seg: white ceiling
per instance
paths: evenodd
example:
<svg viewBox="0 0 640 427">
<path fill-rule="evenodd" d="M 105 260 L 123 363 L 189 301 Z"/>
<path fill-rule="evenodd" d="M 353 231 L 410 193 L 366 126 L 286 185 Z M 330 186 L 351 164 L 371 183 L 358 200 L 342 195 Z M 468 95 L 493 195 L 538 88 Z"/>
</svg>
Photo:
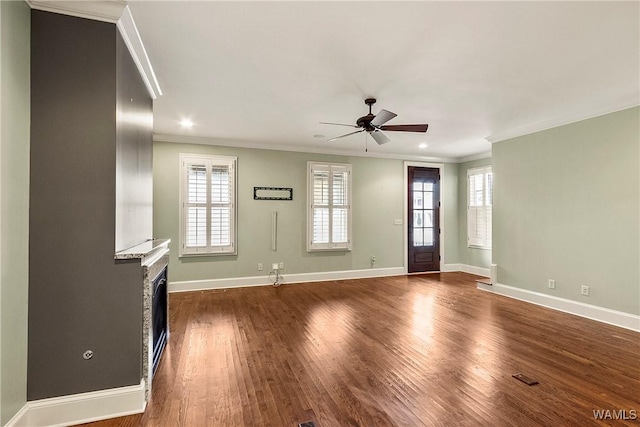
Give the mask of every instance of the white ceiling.
<svg viewBox="0 0 640 427">
<path fill-rule="evenodd" d="M 326 139 L 351 131 L 346 127 L 323 125 L 319 121 L 351 123 L 369 111 L 362 100 L 371 96 L 378 98 L 373 114 L 384 108 L 399 115 L 386 124 L 430 123 L 427 134 L 385 132 L 392 142 L 380 147 L 369 138 L 369 156 L 462 160 L 490 151 L 490 142 L 539 130 L 640 104 L 640 2 L 264 2 L 128 1 L 129 6 L 163 92 L 154 105 L 154 130 L 158 139 L 308 151 L 364 154 L 365 138 L 363 133 L 331 142 Z M 192 129 L 180 128 L 179 120 L 188 117 L 196 124 Z M 428 143 L 428 149 L 417 148 L 420 143 Z"/>
</svg>

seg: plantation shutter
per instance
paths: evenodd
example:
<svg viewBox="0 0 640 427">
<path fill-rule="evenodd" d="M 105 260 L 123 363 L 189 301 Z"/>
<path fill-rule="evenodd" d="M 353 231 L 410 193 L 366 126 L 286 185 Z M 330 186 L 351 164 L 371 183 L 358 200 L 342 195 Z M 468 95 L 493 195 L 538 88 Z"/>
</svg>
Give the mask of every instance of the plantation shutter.
<svg viewBox="0 0 640 427">
<path fill-rule="evenodd" d="M 344 245 L 348 244 L 348 212 L 349 208 L 348 201 L 348 172 L 344 170 L 334 170 L 332 174 L 332 243 Z"/>
<path fill-rule="evenodd" d="M 182 194 L 183 206 L 181 218 L 183 232 L 181 246 L 181 254 L 235 253 L 235 247 L 235 158 L 212 156 L 199 156 L 181 155 L 183 178 Z"/>
<path fill-rule="evenodd" d="M 327 244 L 331 241 L 329 232 L 330 228 L 329 213 L 330 213 L 329 200 L 329 184 L 330 170 L 319 167 L 313 171 L 313 204 L 312 208 L 313 214 L 313 243 L 318 244 Z"/>
<path fill-rule="evenodd" d="M 188 187 L 186 208 L 187 212 L 186 219 L 186 246 L 193 248 L 206 248 L 207 244 L 207 199 L 208 177 L 206 164 L 189 164 L 186 166 Z"/>
<path fill-rule="evenodd" d="M 468 246 L 486 248 L 491 248 L 492 240 L 492 176 L 491 167 L 468 169 L 468 203 L 467 222 Z"/>
<path fill-rule="evenodd" d="M 351 222 L 350 207 L 350 175 L 351 169 L 350 165 L 334 164 L 320 164 L 309 162 L 309 197 L 310 201 L 309 228 L 309 239 L 308 250 L 350 249 Z"/>
<path fill-rule="evenodd" d="M 211 246 L 226 246 L 230 245 L 231 239 L 231 192 L 232 187 L 230 165 L 212 165 L 211 170 Z"/>
</svg>

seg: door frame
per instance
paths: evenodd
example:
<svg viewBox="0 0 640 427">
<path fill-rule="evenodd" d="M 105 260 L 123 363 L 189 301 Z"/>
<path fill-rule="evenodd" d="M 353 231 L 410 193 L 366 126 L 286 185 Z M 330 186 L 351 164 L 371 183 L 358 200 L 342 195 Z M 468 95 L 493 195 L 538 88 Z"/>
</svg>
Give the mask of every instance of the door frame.
<svg viewBox="0 0 640 427">
<path fill-rule="evenodd" d="M 403 180 L 404 184 L 403 209 L 403 245 L 404 255 L 403 259 L 404 265 L 404 274 L 426 274 L 424 273 L 408 273 L 408 226 L 409 222 L 408 215 L 408 193 L 407 189 L 409 184 L 408 179 L 408 167 L 420 167 L 438 169 L 440 176 L 440 189 L 439 193 L 440 197 L 439 221 L 440 227 L 439 249 L 441 258 L 440 263 L 440 271 L 444 271 L 443 267 L 445 263 L 444 248 L 445 224 L 443 212 L 445 207 L 443 200 L 444 168 L 444 163 L 433 163 L 409 161 L 404 161 L 403 172 L 404 177 Z"/>
</svg>

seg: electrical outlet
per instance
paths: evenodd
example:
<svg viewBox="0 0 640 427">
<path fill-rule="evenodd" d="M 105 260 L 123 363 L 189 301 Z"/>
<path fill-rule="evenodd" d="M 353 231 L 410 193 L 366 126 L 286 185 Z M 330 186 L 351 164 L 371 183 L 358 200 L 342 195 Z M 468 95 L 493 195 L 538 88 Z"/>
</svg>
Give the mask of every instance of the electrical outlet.
<svg viewBox="0 0 640 427">
<path fill-rule="evenodd" d="M 284 269 L 284 262 L 280 262 L 279 265 L 279 269 Z"/>
<path fill-rule="evenodd" d="M 583 285 L 581 287 L 581 294 L 585 296 L 589 296 L 590 292 L 590 290 L 589 286 Z"/>
<path fill-rule="evenodd" d="M 548 286 L 550 289 L 554 289 L 556 288 L 556 284 L 555 280 L 551 279 L 549 279 L 548 282 Z"/>
<path fill-rule="evenodd" d="M 258 271 L 263 271 L 263 263 L 258 263 L 257 266 Z"/>
<path fill-rule="evenodd" d="M 275 262 L 277 263 L 272 263 L 272 270 L 278 270 L 279 268 L 279 263 Z"/>
</svg>

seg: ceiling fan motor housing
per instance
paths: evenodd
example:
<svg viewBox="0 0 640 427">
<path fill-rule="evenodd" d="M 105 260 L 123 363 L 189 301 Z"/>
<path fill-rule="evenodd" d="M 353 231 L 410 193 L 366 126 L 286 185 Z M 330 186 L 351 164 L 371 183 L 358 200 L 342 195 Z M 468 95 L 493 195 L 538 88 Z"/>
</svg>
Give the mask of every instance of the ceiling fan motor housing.
<svg viewBox="0 0 640 427">
<path fill-rule="evenodd" d="M 368 114 L 357 119 L 356 124 L 359 127 L 363 128 L 367 131 L 371 132 L 376 129 L 369 123 L 376 117 L 372 113 L 372 105 L 376 103 L 377 100 L 374 98 L 368 98 L 364 101 L 369 107 L 369 114 Z"/>
<path fill-rule="evenodd" d="M 370 132 L 375 130 L 375 128 L 370 124 L 372 120 L 373 120 L 375 116 L 374 115 L 370 113 L 370 114 L 361 117 L 357 119 L 356 124 L 358 127 L 363 128 L 368 131 Z"/>
</svg>

